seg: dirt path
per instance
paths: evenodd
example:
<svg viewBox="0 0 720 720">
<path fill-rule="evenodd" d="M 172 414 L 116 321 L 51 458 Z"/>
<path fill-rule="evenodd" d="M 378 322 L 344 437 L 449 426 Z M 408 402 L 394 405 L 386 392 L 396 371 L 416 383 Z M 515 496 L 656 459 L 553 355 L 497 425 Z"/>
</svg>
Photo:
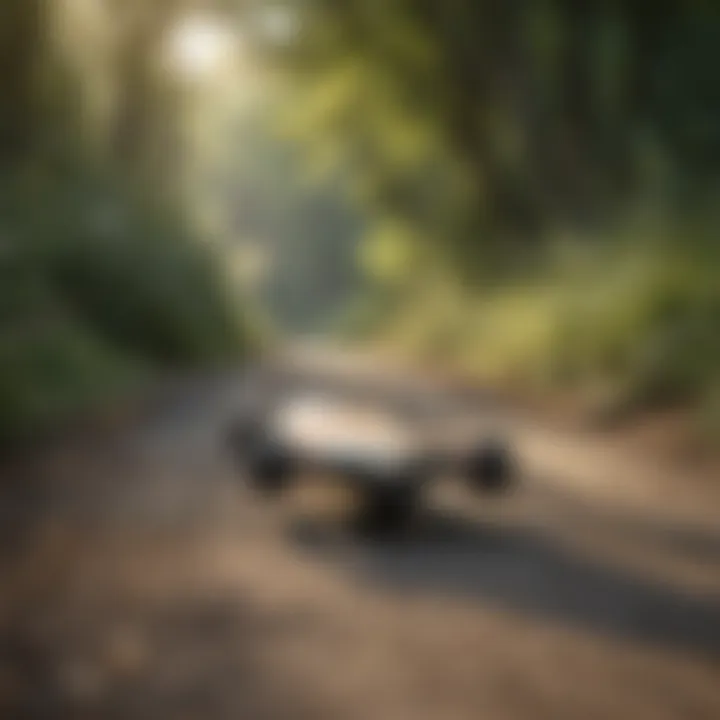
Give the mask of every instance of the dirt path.
<svg viewBox="0 0 720 720">
<path fill-rule="evenodd" d="M 242 377 L 191 386 L 127 430 L 95 444 L 62 448 L 26 469 L 21 490 L 3 495 L 2 593 L 0 597 L 0 718 L 145 718 L 156 720 L 255 718 L 393 720 L 643 718 L 720 718 L 720 509 L 709 495 L 684 493 L 680 477 L 653 493 L 658 470 L 638 460 L 635 465 L 609 448 L 506 417 L 526 461 L 526 485 L 508 502 L 492 507 L 451 485 L 439 487 L 425 514 L 406 538 L 393 543 L 357 538 L 343 521 L 344 509 L 306 492 L 276 508 L 262 505 L 245 492 L 219 442 L 222 428 L 247 388 Z M 293 372 L 301 380 L 309 371 L 298 363 Z M 385 378 L 397 390 L 398 379 Z"/>
</svg>

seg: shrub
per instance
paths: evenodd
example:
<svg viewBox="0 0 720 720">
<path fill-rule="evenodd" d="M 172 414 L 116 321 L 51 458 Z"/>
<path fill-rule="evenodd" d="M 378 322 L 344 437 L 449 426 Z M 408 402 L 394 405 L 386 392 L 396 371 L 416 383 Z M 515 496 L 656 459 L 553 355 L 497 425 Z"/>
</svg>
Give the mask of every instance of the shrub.
<svg viewBox="0 0 720 720">
<path fill-rule="evenodd" d="M 102 396 L 152 372 L 172 367 L 190 367 L 234 359 L 251 347 L 251 334 L 236 306 L 212 249 L 199 243 L 171 211 L 155 209 L 108 179 L 107 175 L 79 169 L 58 175 L 50 173 L 6 180 L 0 194 L 0 440 L 50 424 Z"/>
</svg>

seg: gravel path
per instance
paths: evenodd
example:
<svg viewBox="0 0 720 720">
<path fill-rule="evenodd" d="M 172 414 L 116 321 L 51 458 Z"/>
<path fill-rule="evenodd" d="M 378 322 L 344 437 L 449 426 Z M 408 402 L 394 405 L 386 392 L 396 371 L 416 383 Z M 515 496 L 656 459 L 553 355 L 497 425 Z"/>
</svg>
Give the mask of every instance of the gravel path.
<svg viewBox="0 0 720 720">
<path fill-rule="evenodd" d="M 347 518 L 353 502 L 328 491 L 304 490 L 276 507 L 262 504 L 245 490 L 220 442 L 223 428 L 254 380 L 229 377 L 190 385 L 127 428 L 101 440 L 61 447 L 40 458 L 4 481 L 0 609 L 0 718 L 181 720 L 272 719 L 445 720 L 720 719 L 720 531 L 717 506 L 682 492 L 682 479 L 653 495 L 653 471 L 638 460 L 635 466 L 598 442 L 570 437 L 507 417 L 525 462 L 525 483 L 515 496 L 494 506 L 450 483 L 438 487 L 421 518 L 405 537 L 388 542 L 356 536 Z M 329 369 L 297 364 L 292 369 L 296 382 L 320 382 Z M 355 368 L 349 375 L 369 387 L 379 379 Z M 418 391 L 386 377 L 386 384 L 409 394 Z M 468 412 L 483 414 L 482 402 Z"/>
</svg>

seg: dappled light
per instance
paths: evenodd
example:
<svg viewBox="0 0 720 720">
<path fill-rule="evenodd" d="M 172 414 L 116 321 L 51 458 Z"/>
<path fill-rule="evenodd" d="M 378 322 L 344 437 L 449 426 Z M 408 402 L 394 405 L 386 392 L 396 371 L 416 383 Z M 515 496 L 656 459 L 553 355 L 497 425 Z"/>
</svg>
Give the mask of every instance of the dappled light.
<svg viewBox="0 0 720 720">
<path fill-rule="evenodd" d="M 0 719 L 407 720 L 720 719 L 720 211 L 720 8 L 716 2 L 411 0 L 1 0 L 0 28 Z"/>
<path fill-rule="evenodd" d="M 221 21 L 210 16 L 198 16 L 182 19 L 170 33 L 167 45 L 168 58 L 178 72 L 191 78 L 205 78 L 211 74 L 219 72 L 223 65 L 228 62 L 234 51 L 238 51 L 241 43 L 241 36 L 228 30 Z"/>
</svg>

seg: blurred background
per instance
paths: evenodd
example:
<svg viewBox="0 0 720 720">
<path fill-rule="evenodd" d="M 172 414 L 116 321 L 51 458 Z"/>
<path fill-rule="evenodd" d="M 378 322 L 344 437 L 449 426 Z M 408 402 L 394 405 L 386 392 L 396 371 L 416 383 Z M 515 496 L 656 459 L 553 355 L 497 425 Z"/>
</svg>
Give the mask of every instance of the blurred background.
<svg viewBox="0 0 720 720">
<path fill-rule="evenodd" d="M 376 343 L 533 393 L 568 392 L 614 416 L 670 406 L 689 408 L 700 433 L 718 432 L 720 362 L 717 181 L 720 158 L 720 90 L 715 78 L 720 22 L 715 2 L 573 2 L 485 3 L 266 1 L 6 0 L 0 20 L 0 180 L 2 184 L 0 434 L 8 439 L 53 423 L 146 373 L 226 361 L 269 335 L 327 335 Z"/>
<path fill-rule="evenodd" d="M 0 567 L 13 591 L 0 600 L 0 716 L 15 717 L 338 717 L 338 706 L 369 717 L 348 698 L 386 698 L 393 717 L 475 717 L 485 701 L 492 717 L 641 717 L 717 717 L 718 533 L 699 533 L 701 509 L 717 525 L 720 425 L 720 5 L 714 0 L 525 0 L 1 0 L 0 19 Z M 528 405 L 617 431 L 612 441 L 653 428 L 642 459 L 708 460 L 690 519 L 662 524 L 655 501 L 678 507 L 690 483 L 653 484 L 635 465 L 607 460 L 607 447 L 572 455 L 557 437 L 528 430 L 530 445 L 575 478 L 569 486 L 637 493 L 632 513 L 552 492 L 528 501 L 526 520 L 545 517 L 552 540 L 529 529 L 489 530 L 496 570 L 483 576 L 473 559 L 488 546 L 470 525 L 442 525 L 422 548 L 391 553 L 355 546 L 337 561 L 327 547 L 305 565 L 267 529 L 229 540 L 215 513 L 229 512 L 227 468 L 220 470 L 215 435 L 245 364 L 305 343 L 342 345 L 500 390 Z M 255 643 L 307 672 L 324 667 L 329 713 L 279 705 L 277 668 L 243 676 L 260 698 L 250 710 L 236 698 L 238 676 L 258 662 Z M 63 437 L 81 418 L 101 416 L 167 382 L 179 382 L 184 392 L 107 446 L 88 434 L 46 450 L 39 439 Z M 607 539 L 625 537 L 618 563 L 642 543 L 683 557 L 653 565 L 644 554 L 632 571 L 567 553 L 555 542 L 566 522 L 574 539 L 585 524 Z M 73 661 L 110 627 L 109 653 L 129 681 L 102 696 L 101 660 Z M 487 643 L 504 648 L 475 697 L 472 665 Z M 170 545 L 154 546 L 138 529 L 146 519 L 153 532 L 171 515 L 182 529 Z M 445 627 L 446 607 L 422 604 L 436 595 L 459 597 L 454 631 Z M 570 458 L 614 477 L 583 483 Z M 254 529 L 254 511 L 246 508 L 229 525 Z M 355 562 L 375 579 L 338 579 Z M 122 526 L 123 550 L 97 538 Z M 522 616 L 473 614 L 485 602 Z M 435 542 L 463 550 L 444 565 Z M 389 667 L 415 667 L 407 688 Z M 337 669 L 351 654 L 358 681 Z M 662 566 L 675 579 L 637 578 Z M 444 659 L 466 658 L 451 678 Z M 182 699 L 185 686 L 198 689 L 196 705 Z M 385 594 L 358 589 L 375 581 Z M 204 587 L 213 600 L 186 593 Z M 165 662 L 172 678 L 153 674 Z M 298 697 L 314 685 L 301 678 Z M 320 607 L 337 625 L 322 624 Z"/>
</svg>

